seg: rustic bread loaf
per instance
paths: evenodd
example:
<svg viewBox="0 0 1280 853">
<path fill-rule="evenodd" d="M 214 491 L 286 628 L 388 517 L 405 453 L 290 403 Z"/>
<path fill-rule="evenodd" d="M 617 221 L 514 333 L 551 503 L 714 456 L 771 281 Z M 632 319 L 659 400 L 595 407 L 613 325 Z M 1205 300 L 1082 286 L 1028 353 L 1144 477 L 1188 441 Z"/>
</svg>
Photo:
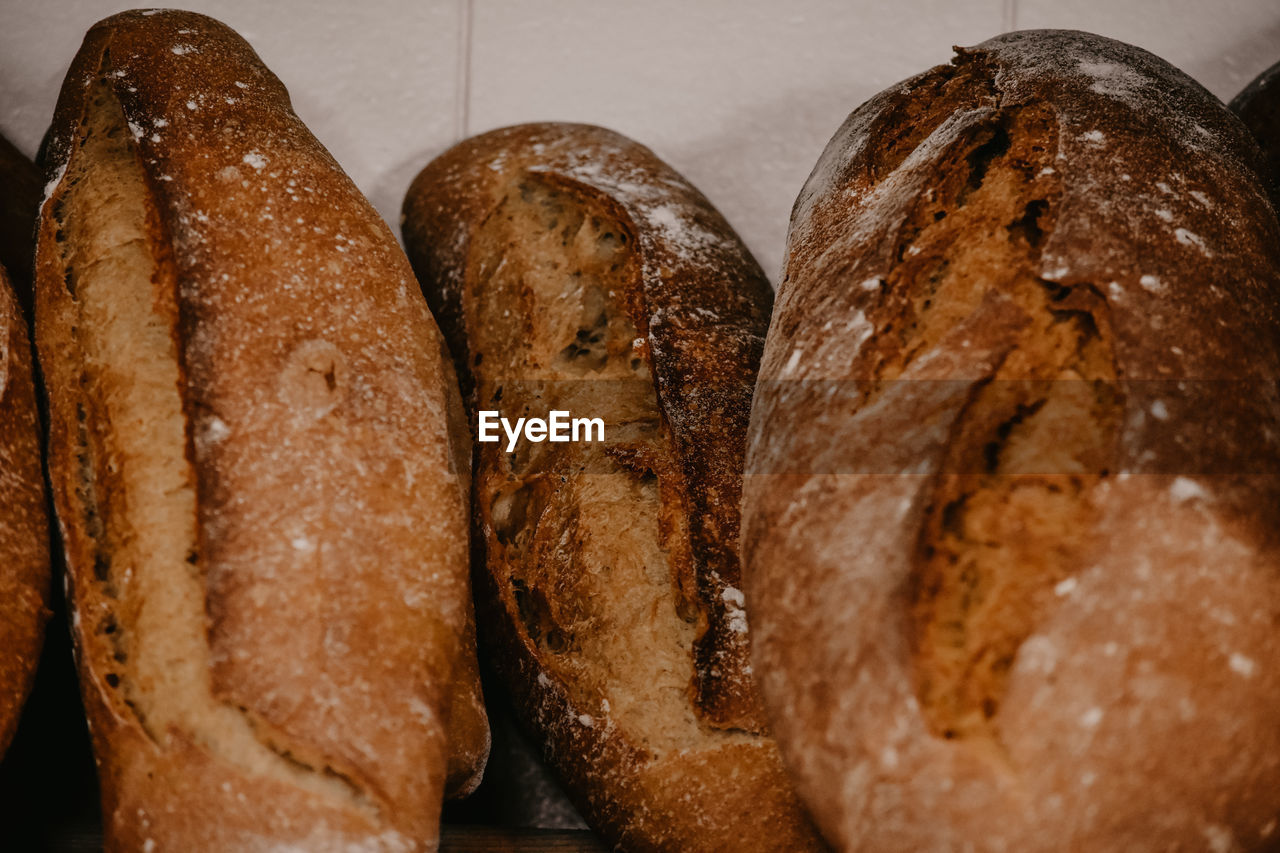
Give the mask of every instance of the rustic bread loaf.
<svg viewBox="0 0 1280 853">
<path fill-rule="evenodd" d="M 1280 228 L 1261 187 L 1258 155 L 1241 125 L 1209 93 L 1162 60 L 1135 48 L 1086 33 L 1030 30 L 997 37 L 877 96 L 853 113 L 826 149 L 793 208 L 786 265 L 753 408 L 744 494 L 744 569 L 756 669 L 787 766 L 825 836 L 843 850 L 1243 850 L 1275 846 L 1280 803 L 1280 413 Z"/>
<path fill-rule="evenodd" d="M 50 408 L 49 468 L 66 550 L 82 686 L 100 767 L 107 849 L 113 850 L 434 850 L 447 771 L 449 718 L 479 703 L 454 697 L 455 674 L 468 668 L 467 494 L 470 486 L 465 418 L 443 342 L 391 232 L 291 109 L 287 92 L 242 39 L 213 19 L 184 12 L 152 11 L 119 14 L 94 26 L 77 54 L 59 99 L 47 155 L 52 190 L 40 216 L 37 261 L 37 339 Z"/>
<path fill-rule="evenodd" d="M 560 410 L 605 421 L 603 443 L 476 443 L 473 515 L 478 610 L 493 662 L 584 816 L 609 842 L 630 850 L 805 850 L 817 843 L 785 777 L 759 710 L 750 671 L 737 546 L 742 457 L 751 391 L 772 297 L 767 281 L 730 228 L 704 197 L 645 148 L 610 131 L 582 125 L 534 124 L 499 130 L 465 141 L 437 158 L 416 178 L 405 200 L 403 228 L 410 258 L 451 347 L 473 413 L 493 409 L 512 419 Z"/>
<path fill-rule="evenodd" d="M 14 734 L 37 668 L 48 611 L 50 575 L 49 532 L 28 323 L 21 304 L 29 298 L 31 287 L 31 258 L 34 253 L 33 222 L 39 199 L 39 175 L 34 165 L 0 136 L 0 401 L 0 545 L 0 755 L 3 755 Z"/>
<path fill-rule="evenodd" d="M 1274 204 L 1280 207 L 1280 62 L 1277 62 L 1254 80 L 1231 101 L 1230 107 L 1245 123 L 1262 149 L 1267 168 L 1267 175 Z"/>
<path fill-rule="evenodd" d="M 0 266 L 0 689 L 0 755 L 4 754 L 13 736 L 25 700 L 32 685 L 44 635 L 50 584 L 49 535 L 40 442 L 40 424 L 37 416 L 28 325 L 4 269 Z"/>
</svg>

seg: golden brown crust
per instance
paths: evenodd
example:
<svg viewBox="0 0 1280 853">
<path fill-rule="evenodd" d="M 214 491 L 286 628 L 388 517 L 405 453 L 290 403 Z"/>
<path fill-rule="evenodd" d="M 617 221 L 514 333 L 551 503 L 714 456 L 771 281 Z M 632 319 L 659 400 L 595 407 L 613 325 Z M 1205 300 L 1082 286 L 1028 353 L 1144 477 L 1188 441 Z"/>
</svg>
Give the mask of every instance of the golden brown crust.
<svg viewBox="0 0 1280 853">
<path fill-rule="evenodd" d="M 1280 228 L 1258 178 L 1260 162 L 1241 125 L 1198 85 L 1149 53 L 1087 33 L 1032 31 L 1000 36 L 877 96 L 853 113 L 828 146 L 793 208 L 785 279 L 764 355 L 752 421 L 744 496 L 744 561 L 757 671 L 792 778 L 830 842 L 847 850 L 1263 849 L 1274 846 L 1280 800 L 1280 638 L 1273 629 L 1280 606 L 1280 435 L 1275 434 L 1280 370 Z"/>
<path fill-rule="evenodd" d="M 522 415 L 546 406 L 606 419 L 605 449 L 585 445 L 507 452 L 493 444 L 477 444 L 474 534 L 478 609 L 495 665 L 584 815 L 605 838 L 630 850 L 811 849 L 818 843 L 789 789 L 758 708 L 746 654 L 748 646 L 738 584 L 737 507 L 745 415 L 770 300 L 767 282 L 726 223 L 701 195 L 645 148 L 606 130 L 580 125 L 536 124 L 495 131 L 463 142 L 434 161 L 417 177 L 405 200 L 403 227 L 411 259 L 453 351 L 472 406 Z"/>
<path fill-rule="evenodd" d="M 311 849 L 434 850 L 446 771 L 448 723 L 468 618 L 466 494 L 468 475 L 448 420 L 461 407 L 443 345 L 393 237 L 372 208 L 292 112 L 286 91 L 241 38 L 215 20 L 187 12 L 123 12 L 94 26 L 71 67 L 55 115 L 47 166 L 55 185 L 41 215 L 37 265 L 38 339 L 50 397 L 50 467 L 67 553 L 83 690 L 100 763 L 109 849 L 265 849 L 288 842 Z M 188 583 L 180 571 L 170 585 L 131 543 L 180 541 L 188 525 L 193 537 L 186 563 L 209 623 L 195 661 L 145 668 L 191 613 L 159 614 L 142 593 Z M 111 340 L 134 319 L 117 315 L 146 280 L 109 277 L 129 262 L 150 264 L 151 305 L 144 337 Z M 81 225 L 106 215 L 102 230 L 128 230 L 124 214 L 101 213 L 109 203 L 138 218 L 139 236 L 119 245 Z M 172 493 L 145 495 L 135 472 L 154 468 L 175 478 Z M 154 451 L 137 453 L 129 413 L 157 434 Z M 188 671 L 192 695 L 166 696 L 162 683 Z M 164 507 L 173 521 L 134 517 L 134 505 Z M 177 419 L 178 445 L 165 444 L 162 427 L 169 412 Z M 118 192 L 105 184 L 107 150 L 114 151 Z M 130 346 L 169 364 L 129 358 Z"/>
<path fill-rule="evenodd" d="M 447 799 L 467 798 L 480 785 L 489 757 L 492 744 L 490 724 L 482 690 L 479 663 L 474 651 L 476 644 L 474 609 L 468 602 L 463 640 L 466 652 L 459 661 L 450 700 L 448 753 L 445 792 Z M 462 463 L 469 469 L 469 460 Z"/>
<path fill-rule="evenodd" d="M 679 462 L 680 490 L 692 527 L 688 534 L 692 565 L 676 569 L 696 577 L 695 600 L 708 621 L 699 641 L 696 691 L 701 712 L 715 725 L 753 730 L 762 728 L 746 666 L 746 638 L 729 627 L 736 609 L 726 604 L 724 591 L 735 587 L 740 573 L 736 549 L 722 544 L 736 541 L 742 427 L 750 400 L 751 382 L 772 303 L 767 281 L 722 218 L 705 199 L 644 148 L 603 129 L 577 125 L 533 124 L 495 131 L 471 139 L 445 153 L 420 174 L 407 195 L 403 217 L 405 237 L 426 293 L 454 352 L 465 391 L 472 389 L 471 350 L 462 322 L 461 287 L 470 230 L 483 221 L 501 184 L 522 167 L 606 198 L 634 226 L 642 244 L 642 275 L 622 298 L 638 334 L 647 341 L 646 360 L 651 365 L 663 416 Z"/>
<path fill-rule="evenodd" d="M 31 350 L 26 323 L 2 265 L 0 268 L 0 494 L 4 495 L 0 508 L 0 725 L 0 756 L 4 753 L 16 729 L 21 709 L 33 682 L 47 618 L 50 576 L 49 538 L 36 403 L 34 393 Z"/>
</svg>

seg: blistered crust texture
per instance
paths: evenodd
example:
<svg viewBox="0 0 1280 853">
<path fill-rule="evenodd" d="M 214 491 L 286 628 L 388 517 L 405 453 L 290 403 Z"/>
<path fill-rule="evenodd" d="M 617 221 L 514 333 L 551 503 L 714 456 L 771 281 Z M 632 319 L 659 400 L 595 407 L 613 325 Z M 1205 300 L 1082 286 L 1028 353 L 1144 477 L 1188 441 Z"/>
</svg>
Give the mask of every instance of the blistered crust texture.
<svg viewBox="0 0 1280 853">
<path fill-rule="evenodd" d="M 4 495 L 0 508 L 0 756 L 4 753 L 16 730 L 23 704 L 32 685 L 42 643 L 49 596 L 50 568 L 48 523 L 41 460 L 39 429 L 33 383 L 31 348 L 25 319 L 4 269 L 0 265 L 0 495 Z"/>
<path fill-rule="evenodd" d="M 791 792 L 760 713 L 748 661 L 749 638 L 740 588 L 737 546 L 740 469 L 752 383 L 770 304 L 767 282 L 729 227 L 702 196 L 643 147 L 598 127 L 545 124 L 507 128 L 469 140 L 442 155 L 417 177 L 405 201 L 404 232 L 411 259 L 451 346 L 473 409 L 498 410 L 510 419 L 559 409 L 605 421 L 604 444 L 476 445 L 475 522 L 481 631 L 521 713 L 587 819 L 610 842 L 629 850 L 813 849 L 818 843 Z"/>
<path fill-rule="evenodd" d="M 213 19 L 182 12 L 124 12 L 91 29 L 63 85 L 48 150 L 49 193 L 41 212 L 37 262 L 37 329 L 50 406 L 50 472 L 66 548 L 82 684 L 100 766 L 107 845 L 112 850 L 273 849 L 288 843 L 310 850 L 434 850 L 448 754 L 454 679 L 468 640 L 467 470 L 455 380 L 433 321 L 390 231 L 292 111 L 287 93 L 242 39 Z"/>
<path fill-rule="evenodd" d="M 1280 230 L 1259 176 L 1262 161 L 1239 122 L 1202 88 L 1159 59 L 1130 46 L 1079 32 L 1029 31 L 998 37 L 877 96 L 852 114 L 828 146 L 793 207 L 785 274 L 764 354 L 751 425 L 743 508 L 744 575 L 758 677 L 787 765 L 827 840 L 846 850 L 1260 849 L 1275 846 L 1280 799 L 1280 600 L 1278 415 Z"/>
</svg>

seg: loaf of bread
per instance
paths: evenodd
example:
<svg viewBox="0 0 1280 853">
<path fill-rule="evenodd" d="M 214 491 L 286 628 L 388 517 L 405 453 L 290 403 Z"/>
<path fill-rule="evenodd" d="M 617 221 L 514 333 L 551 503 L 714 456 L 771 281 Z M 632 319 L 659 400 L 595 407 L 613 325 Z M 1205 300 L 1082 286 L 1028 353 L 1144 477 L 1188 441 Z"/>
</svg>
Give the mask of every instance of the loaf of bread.
<svg viewBox="0 0 1280 853">
<path fill-rule="evenodd" d="M 416 178 L 405 201 L 403 227 L 408 252 L 456 361 L 474 420 L 482 409 L 510 419 L 547 416 L 554 409 L 603 421 L 603 434 L 568 442 L 476 442 L 473 512 L 477 602 L 482 639 L 524 719 L 588 822 L 609 842 L 628 850 L 809 850 L 818 843 L 790 789 L 759 709 L 750 669 L 737 544 L 742 460 L 751 392 L 772 298 L 766 279 L 728 225 L 703 196 L 645 148 L 610 131 L 582 125 L 534 124 L 496 131 L 462 142 L 435 160 Z"/>
<path fill-rule="evenodd" d="M 49 471 L 65 546 L 82 687 L 100 769 L 106 846 L 110 851 L 435 850 L 445 778 L 473 776 L 448 758 L 450 721 L 480 702 L 456 697 L 455 674 L 476 672 L 467 662 L 469 442 L 452 367 L 408 264 L 389 229 L 291 109 L 287 92 L 243 40 L 222 24 L 197 14 L 159 10 L 119 14 L 93 26 L 72 65 L 58 101 L 45 164 L 52 187 L 38 222 L 37 344 L 50 404 Z"/>
<path fill-rule="evenodd" d="M 1261 148 L 1266 162 L 1268 179 L 1274 204 L 1280 207 L 1280 62 L 1277 62 L 1254 80 L 1231 101 L 1230 107 L 1244 122 Z"/>
<path fill-rule="evenodd" d="M 757 678 L 796 787 L 827 838 L 839 849 L 875 851 L 1250 850 L 1275 847 L 1280 809 L 1280 312 L 1280 229 L 1259 181 L 1260 161 L 1242 126 L 1200 85 L 1145 51 L 1083 32 L 1029 31 L 999 36 L 875 97 L 852 114 L 825 150 L 793 208 L 785 269 L 753 406 L 743 501 L 744 578 Z"/>
<path fill-rule="evenodd" d="M 40 428 L 36 407 L 28 326 L 4 267 L 0 266 L 0 691 L 0 756 L 6 751 L 17 726 L 22 707 L 32 685 L 41 648 L 48 611 L 50 575 L 49 533 L 40 444 Z"/>
</svg>

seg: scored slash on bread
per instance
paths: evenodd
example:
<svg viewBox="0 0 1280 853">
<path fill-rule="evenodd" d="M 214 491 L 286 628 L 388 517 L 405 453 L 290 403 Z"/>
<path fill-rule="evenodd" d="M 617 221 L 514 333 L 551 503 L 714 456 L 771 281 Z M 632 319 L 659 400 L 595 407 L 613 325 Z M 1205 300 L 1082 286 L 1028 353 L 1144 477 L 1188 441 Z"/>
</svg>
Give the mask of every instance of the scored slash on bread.
<svg viewBox="0 0 1280 853">
<path fill-rule="evenodd" d="M 544 417 L 551 408 L 605 420 L 605 443 L 529 444 L 507 453 L 497 445 L 477 443 L 473 510 L 478 614 L 494 665 L 585 818 L 610 842 L 628 850 L 806 850 L 820 846 L 792 794 L 758 705 L 748 657 L 749 637 L 739 584 L 738 504 L 747 412 L 772 296 L 765 278 L 729 226 L 699 192 L 642 146 L 607 130 L 583 125 L 532 124 L 498 130 L 465 141 L 434 160 L 415 180 L 404 202 L 403 231 L 411 259 L 455 358 L 471 409 Z"/>
<path fill-rule="evenodd" d="M 151 11 L 117 14 L 90 30 L 60 93 L 45 165 L 52 182 L 38 225 L 37 338 L 50 404 L 50 474 L 66 552 L 82 687 L 100 769 L 108 850 L 435 850 L 445 782 L 471 788 L 489 745 L 473 656 L 467 565 L 468 440 L 452 367 L 407 262 L 385 224 L 291 109 L 287 92 L 242 39 L 216 20 L 185 12 Z M 450 743 L 450 718 L 466 718 L 462 745 Z"/>
<path fill-rule="evenodd" d="M 760 687 L 793 779 L 828 840 L 843 851 L 1273 849 L 1280 805 L 1280 431 L 1280 226 L 1263 190 L 1260 161 L 1242 126 L 1205 90 L 1166 63 L 1136 48 L 1082 32 L 1028 31 L 999 36 L 876 96 L 852 114 L 828 145 L 793 209 L 784 282 L 764 353 L 751 424 L 743 507 L 744 572 Z"/>
</svg>

